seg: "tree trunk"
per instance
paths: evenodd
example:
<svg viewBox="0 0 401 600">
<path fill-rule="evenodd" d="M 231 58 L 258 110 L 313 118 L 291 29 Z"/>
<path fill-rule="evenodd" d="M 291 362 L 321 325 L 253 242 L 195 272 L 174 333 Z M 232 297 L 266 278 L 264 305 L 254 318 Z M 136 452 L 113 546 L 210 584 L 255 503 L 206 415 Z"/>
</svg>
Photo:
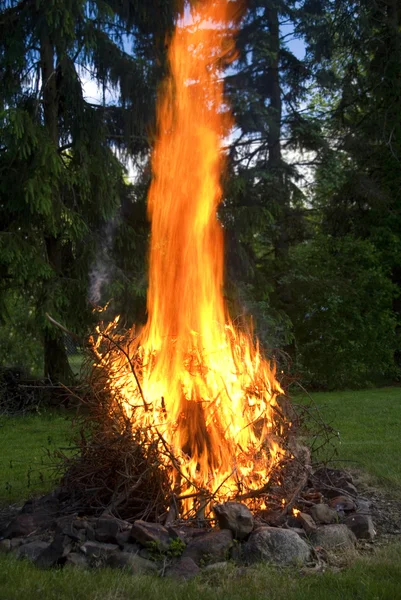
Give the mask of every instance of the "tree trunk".
<svg viewBox="0 0 401 600">
<path fill-rule="evenodd" d="M 280 82 L 279 64 L 280 44 L 279 17 L 277 9 L 273 8 L 266 8 L 266 13 L 270 35 L 270 41 L 271 63 L 268 71 L 270 95 L 270 114 L 268 137 L 268 168 L 273 178 L 275 190 L 275 197 L 276 201 L 279 206 L 279 215 L 277 221 L 277 225 L 278 233 L 274 243 L 276 259 L 287 259 L 289 247 L 288 224 L 288 219 L 289 205 L 283 170 L 281 142 L 282 100 Z"/>
<path fill-rule="evenodd" d="M 59 146 L 58 123 L 58 107 L 56 75 L 54 61 L 54 47 L 45 26 L 41 39 L 40 54 L 43 97 L 44 122 L 50 138 L 55 146 Z M 44 375 L 54 382 L 60 381 L 67 383 L 72 380 L 72 373 L 67 356 L 62 334 L 55 329 L 51 330 L 46 329 L 44 336 Z M 62 277 L 62 252 L 61 241 L 56 235 L 45 235 L 44 239 L 48 260 L 54 271 L 56 277 Z"/>
<path fill-rule="evenodd" d="M 273 181 L 274 199 L 278 207 L 278 214 L 276 219 L 277 233 L 273 241 L 275 257 L 276 285 L 276 292 L 278 300 L 278 306 L 288 314 L 288 307 L 291 303 L 291 289 L 280 281 L 280 276 L 287 268 L 290 242 L 289 229 L 290 205 L 289 195 L 282 157 L 281 144 L 281 128 L 283 107 L 280 80 L 280 67 L 279 60 L 281 47 L 280 40 L 279 14 L 277 8 L 273 6 L 266 8 L 265 14 L 267 19 L 270 36 L 270 49 L 271 55 L 268 73 L 269 79 L 270 115 L 268 137 L 268 167 Z M 296 354 L 295 339 L 289 344 L 282 349 L 295 360 Z"/>
</svg>

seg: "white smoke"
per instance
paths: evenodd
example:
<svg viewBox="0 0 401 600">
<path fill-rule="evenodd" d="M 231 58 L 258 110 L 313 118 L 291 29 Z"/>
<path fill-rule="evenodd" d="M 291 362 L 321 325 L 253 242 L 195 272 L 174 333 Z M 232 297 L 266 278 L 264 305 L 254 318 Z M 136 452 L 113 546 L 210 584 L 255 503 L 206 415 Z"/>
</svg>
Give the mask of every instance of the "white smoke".
<svg viewBox="0 0 401 600">
<path fill-rule="evenodd" d="M 109 283 L 114 269 L 114 265 L 111 253 L 114 235 L 118 219 L 114 218 L 105 225 L 101 233 L 101 242 L 98 247 L 95 261 L 89 272 L 89 291 L 88 296 L 91 303 L 97 306 L 102 305 L 102 292 L 105 285 Z"/>
</svg>

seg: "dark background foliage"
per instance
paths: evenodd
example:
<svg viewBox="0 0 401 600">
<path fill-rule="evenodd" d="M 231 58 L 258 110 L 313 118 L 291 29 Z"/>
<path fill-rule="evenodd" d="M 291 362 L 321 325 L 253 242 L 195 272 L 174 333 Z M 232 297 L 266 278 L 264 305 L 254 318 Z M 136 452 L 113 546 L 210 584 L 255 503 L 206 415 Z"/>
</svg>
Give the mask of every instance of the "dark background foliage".
<svg viewBox="0 0 401 600">
<path fill-rule="evenodd" d="M 395 0 L 378 1 L 320 0 L 249 0 L 237 42 L 238 59 L 226 72 L 226 90 L 237 122 L 229 146 L 223 198 L 219 213 L 226 235 L 226 296 L 233 316 L 250 314 L 266 352 L 275 356 L 287 373 L 312 387 L 325 389 L 377 385 L 397 380 L 400 374 L 401 252 L 401 8 Z M 181 6 L 172 0 L 51 0 L 4 0 L 0 2 L 0 364 L 68 383 L 74 379 L 68 355 L 77 348 L 44 318 L 46 311 L 83 339 L 94 326 L 93 306 L 111 300 L 107 315 L 121 314 L 123 324 L 142 323 L 146 317 L 148 223 L 146 215 L 146 196 L 150 181 L 149 154 L 154 139 L 156 90 L 166 70 L 166 44 Z M 89 81 L 98 86 L 97 99 L 90 98 L 85 88 Z"/>
</svg>

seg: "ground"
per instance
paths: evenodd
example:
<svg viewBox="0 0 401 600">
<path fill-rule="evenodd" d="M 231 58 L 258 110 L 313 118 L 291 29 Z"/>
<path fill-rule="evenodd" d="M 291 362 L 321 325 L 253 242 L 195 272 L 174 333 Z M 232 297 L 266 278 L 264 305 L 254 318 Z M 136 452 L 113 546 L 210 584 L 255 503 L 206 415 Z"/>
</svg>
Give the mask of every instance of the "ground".
<svg viewBox="0 0 401 600">
<path fill-rule="evenodd" d="M 41 571 L 29 564 L 8 555 L 0 555 L 0 600 L 11 600 L 23 598 L 46 600 L 56 599 L 67 600 L 117 600 L 121 598 L 171 600 L 191 599 L 236 600 L 276 599 L 297 600 L 356 599 L 367 600 L 382 599 L 401 600 L 401 536 L 396 534 L 395 522 L 401 530 L 401 513 L 396 512 L 401 500 L 401 463 L 400 459 L 401 405 L 401 388 L 392 387 L 372 390 L 314 394 L 313 396 L 323 415 L 340 434 L 336 464 L 345 464 L 357 472 L 368 496 L 374 496 L 386 535 L 380 543 L 359 557 L 355 554 L 347 554 L 338 558 L 334 568 L 313 572 L 303 569 L 279 569 L 263 566 L 241 571 L 231 566 L 223 571 L 206 573 L 194 581 L 183 583 L 146 577 L 135 577 L 102 569 L 94 573 L 66 570 Z M 62 447 L 70 451 L 71 425 L 74 414 L 54 411 L 16 418 L 0 417 L 0 517 L 6 518 L 9 504 L 19 504 L 33 493 L 40 493 L 54 487 L 55 475 L 52 455 L 57 448 Z M 386 519 L 389 514 L 390 526 L 386 528 Z M 296 401 L 304 401 L 298 395 Z"/>
</svg>

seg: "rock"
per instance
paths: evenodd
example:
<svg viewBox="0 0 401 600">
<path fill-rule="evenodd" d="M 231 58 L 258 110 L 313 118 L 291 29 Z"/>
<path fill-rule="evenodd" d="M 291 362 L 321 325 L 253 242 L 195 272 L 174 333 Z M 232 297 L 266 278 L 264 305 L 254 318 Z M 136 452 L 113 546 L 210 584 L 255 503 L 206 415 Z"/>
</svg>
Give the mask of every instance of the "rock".
<svg viewBox="0 0 401 600">
<path fill-rule="evenodd" d="M 187 580 L 192 578 L 196 576 L 200 571 L 200 569 L 196 563 L 189 557 L 182 557 L 170 567 L 166 569 L 165 575 L 170 577 Z"/>
<path fill-rule="evenodd" d="M 155 550 L 166 551 L 169 549 L 170 539 L 167 529 L 161 525 L 154 523 L 148 523 L 137 519 L 132 526 L 130 535 L 131 539 L 147 547 L 154 547 Z"/>
<path fill-rule="evenodd" d="M 72 549 L 72 540 L 67 535 L 60 534 L 55 537 L 53 541 L 38 557 L 36 561 L 37 566 L 44 568 L 48 568 L 54 566 L 63 562 L 65 562 L 61 560 L 64 559 Z"/>
<path fill-rule="evenodd" d="M 21 509 L 21 514 L 32 514 L 38 526 L 45 528 L 52 524 L 59 514 L 60 508 L 60 503 L 57 491 L 55 491 L 38 498 L 34 498 L 27 501 Z"/>
<path fill-rule="evenodd" d="M 20 513 L 14 517 L 5 530 L 2 535 L 3 538 L 27 537 L 39 528 L 32 514 L 26 514 Z"/>
<path fill-rule="evenodd" d="M 220 562 L 207 565 L 204 569 L 204 570 L 209 572 L 212 571 L 214 572 L 219 571 L 226 569 L 229 563 L 227 561 L 224 561 Z"/>
<path fill-rule="evenodd" d="M 301 512 L 297 515 L 297 518 L 303 529 L 307 535 L 308 535 L 316 531 L 317 527 L 317 526 L 310 514 L 305 513 Z"/>
<path fill-rule="evenodd" d="M 311 509 L 311 514 L 315 522 L 322 524 L 332 524 L 338 522 L 338 515 L 336 510 L 330 507 L 326 504 L 318 504 L 314 505 Z"/>
<path fill-rule="evenodd" d="M 332 489 L 330 488 L 324 490 L 324 493 L 327 498 L 332 498 L 345 493 L 355 498 L 358 494 L 356 487 L 352 484 L 348 482 L 344 482 L 341 486 Z"/>
<path fill-rule="evenodd" d="M 289 515 L 286 522 L 287 526 L 291 528 L 299 528 L 299 523 L 296 516 L 292 515 Z"/>
<path fill-rule="evenodd" d="M 142 558 L 149 560 L 153 560 L 158 557 L 160 558 L 161 556 L 159 551 L 150 550 L 146 548 L 141 548 L 138 553 Z"/>
<path fill-rule="evenodd" d="M 231 531 L 227 529 L 210 532 L 193 539 L 184 550 L 182 557 L 185 558 L 189 557 L 198 565 L 204 565 L 217 562 L 225 561 L 228 557 L 229 552 L 233 544 L 233 536 Z"/>
<path fill-rule="evenodd" d="M 122 548 L 127 544 L 129 543 L 131 536 L 131 531 L 129 530 L 125 530 L 127 531 L 122 531 L 117 534 L 116 537 L 116 543 L 120 546 L 118 547 Z"/>
<path fill-rule="evenodd" d="M 306 540 L 307 538 L 307 534 L 305 530 L 301 528 L 291 528 L 292 532 L 293 531 L 303 539 Z"/>
<path fill-rule="evenodd" d="M 132 553 L 133 554 L 137 554 L 139 553 L 141 549 L 139 545 L 134 543 L 126 543 L 122 548 L 124 552 Z"/>
<path fill-rule="evenodd" d="M 152 572 L 157 572 L 157 567 L 154 562 L 143 558 L 138 555 L 131 553 L 118 551 L 107 556 L 106 561 L 106 565 L 113 568 L 128 569 L 133 574 L 140 574 Z"/>
<path fill-rule="evenodd" d="M 367 500 L 359 498 L 358 498 L 356 502 L 357 506 L 357 513 L 360 513 L 366 515 L 370 515 L 371 513 L 371 503 Z"/>
<path fill-rule="evenodd" d="M 352 476 L 348 473 L 342 470 L 334 469 L 324 467 L 317 470 L 311 477 L 313 485 L 318 490 L 323 491 L 326 497 L 331 498 L 346 493 L 352 496 L 356 497 L 358 492 L 354 485 Z"/>
<path fill-rule="evenodd" d="M 86 541 L 80 548 L 81 552 L 86 556 L 95 557 L 101 558 L 106 557 L 111 554 L 118 550 L 118 545 L 115 544 L 103 543 L 92 541 Z"/>
<path fill-rule="evenodd" d="M 327 550 L 344 549 L 353 547 L 356 541 L 356 538 L 353 532 L 344 524 L 334 524 L 332 525 L 324 525 L 318 528 L 317 531 L 312 534 L 310 539 L 314 546 L 320 546 Z"/>
<path fill-rule="evenodd" d="M 260 527 L 252 532 L 249 539 L 244 545 L 244 557 L 247 562 L 268 561 L 279 565 L 302 564 L 309 559 L 310 550 L 306 542 L 291 529 L 283 529 L 271 527 Z"/>
<path fill-rule="evenodd" d="M 117 537 L 120 531 L 120 525 L 118 520 L 111 518 L 107 517 L 105 518 L 99 518 L 96 523 L 95 532 L 96 540 L 100 542 L 111 543 L 117 543 Z"/>
<path fill-rule="evenodd" d="M 43 551 L 45 551 L 50 545 L 49 543 L 41 541 L 35 541 L 22 545 L 18 548 L 16 553 L 19 558 L 23 557 L 27 558 L 32 561 L 36 561 Z"/>
<path fill-rule="evenodd" d="M 8 539 L 3 539 L 5 540 L 0 540 L 0 553 L 6 553 L 10 551 L 11 551 L 11 541 Z"/>
<path fill-rule="evenodd" d="M 277 525 L 280 521 L 282 517 L 282 510 L 276 510 L 266 509 L 268 510 L 263 510 L 259 511 L 259 515 L 261 519 L 269 525 L 273 526 Z"/>
<path fill-rule="evenodd" d="M 67 555 L 65 562 L 65 565 L 70 565 L 79 568 L 85 568 L 89 567 L 87 558 L 83 554 L 75 552 L 72 552 Z"/>
<path fill-rule="evenodd" d="M 55 530 L 56 534 L 68 536 L 72 540 L 77 542 L 82 543 L 86 540 L 86 531 L 84 527 L 79 528 L 75 526 L 76 520 L 72 519 L 61 519 L 57 520 Z"/>
<path fill-rule="evenodd" d="M 180 527 L 168 526 L 167 530 L 171 539 L 179 539 L 184 543 L 186 544 L 193 536 L 191 533 L 191 528 L 187 527 Z M 203 532 L 204 534 L 204 529 Z"/>
<path fill-rule="evenodd" d="M 247 506 L 241 503 L 233 502 L 227 502 L 215 505 L 213 509 L 219 525 L 220 529 L 227 529 L 232 532 L 235 539 L 242 540 L 250 534 L 254 526 L 254 521 L 253 516 Z"/>
<path fill-rule="evenodd" d="M 372 519 L 369 515 L 359 513 L 355 513 L 357 514 L 349 516 L 344 520 L 344 524 L 353 532 L 357 539 L 362 539 L 373 540 L 376 534 L 376 533 Z"/>
<path fill-rule="evenodd" d="M 182 541 L 187 544 L 194 538 L 203 536 L 209 531 L 204 528 L 190 526 L 188 525 L 177 526 L 169 526 L 167 529 L 171 539 L 175 539 L 179 538 Z"/>
<path fill-rule="evenodd" d="M 329 501 L 329 506 L 337 511 L 337 513 L 352 511 L 356 510 L 356 505 L 351 498 L 347 496 L 341 495 L 333 498 Z"/>
<path fill-rule="evenodd" d="M 87 528 L 85 529 L 86 539 L 89 541 L 96 541 L 96 534 L 95 530 L 93 526 L 89 524 Z"/>
<path fill-rule="evenodd" d="M 53 524 L 53 528 L 56 534 L 62 533 L 67 530 L 71 530 L 72 528 L 77 529 L 74 524 L 75 519 L 76 521 L 76 516 L 74 515 L 70 515 L 66 516 L 60 517 L 55 520 Z"/>
<path fill-rule="evenodd" d="M 25 539 L 21 538 L 17 537 L 18 538 L 12 538 L 10 541 L 11 550 L 14 550 L 23 544 L 24 540 Z"/>
<path fill-rule="evenodd" d="M 11 521 L 1 536 L 6 538 L 17 537 L 26 537 L 38 530 L 43 530 L 48 529 L 54 525 L 55 520 L 59 513 L 60 505 L 56 493 L 52 493 L 40 498 L 27 501 L 19 513 Z"/>
<path fill-rule="evenodd" d="M 93 527 L 93 521 L 89 521 L 87 518 L 83 518 L 75 517 L 74 518 L 72 523 L 75 529 L 80 530 L 85 530 L 89 528 L 89 527 Z"/>
</svg>

